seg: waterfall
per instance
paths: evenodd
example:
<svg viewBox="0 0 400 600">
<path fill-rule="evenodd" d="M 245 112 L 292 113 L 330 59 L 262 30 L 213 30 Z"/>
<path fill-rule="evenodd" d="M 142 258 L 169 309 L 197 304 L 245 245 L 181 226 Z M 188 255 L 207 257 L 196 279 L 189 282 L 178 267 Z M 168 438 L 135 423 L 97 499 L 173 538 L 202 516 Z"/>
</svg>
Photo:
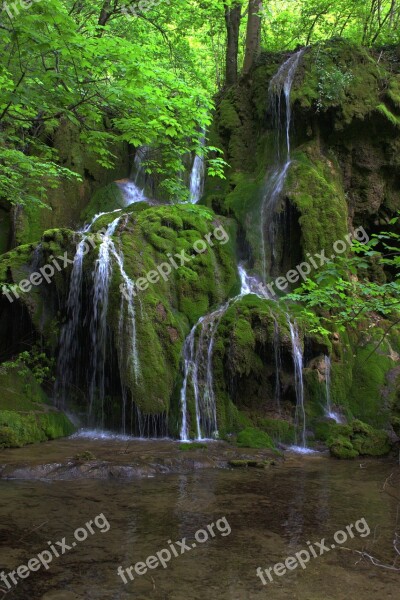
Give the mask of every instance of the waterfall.
<svg viewBox="0 0 400 600">
<path fill-rule="evenodd" d="M 290 137 L 290 132 L 292 116 L 290 97 L 294 79 L 301 59 L 306 49 L 301 49 L 282 64 L 275 76 L 271 80 L 269 86 L 269 98 L 273 116 L 275 128 L 277 135 L 277 162 L 281 160 L 280 156 L 281 146 L 280 141 L 282 126 L 281 103 L 283 95 L 285 102 L 285 129 L 286 163 L 290 158 L 290 152 L 291 148 Z"/>
<path fill-rule="evenodd" d="M 134 300 L 135 298 L 134 283 L 127 274 L 124 267 L 124 257 L 121 250 L 117 250 L 114 243 L 111 248 L 111 252 L 118 266 L 123 282 L 123 292 L 121 288 L 121 300 L 119 322 L 118 328 L 121 341 L 126 331 L 126 327 L 128 327 L 129 337 L 131 344 L 128 355 L 128 369 L 133 371 L 135 381 L 138 382 L 140 375 L 140 367 L 137 343 L 136 312 Z M 120 346 L 120 371 L 124 362 L 124 349 Z"/>
<path fill-rule="evenodd" d="M 124 197 L 125 202 L 125 206 L 129 206 L 132 204 L 140 202 L 144 202 L 148 200 L 144 192 L 144 189 L 140 189 L 137 184 L 133 181 L 130 180 L 125 182 L 119 182 L 118 184 Z"/>
<path fill-rule="evenodd" d="M 148 153 L 150 149 L 148 146 L 142 146 L 137 149 L 134 159 L 133 174 L 133 178 L 134 183 L 138 186 L 144 186 L 145 173 L 143 165 L 143 161 L 145 160 Z"/>
<path fill-rule="evenodd" d="M 296 446 L 300 446 L 302 449 L 306 449 L 306 418 L 304 404 L 303 364 L 303 352 L 300 340 L 297 323 L 295 321 L 291 321 L 289 316 L 287 314 L 287 319 L 290 329 L 295 375 L 296 404 L 295 423 L 295 429 L 296 435 L 295 442 Z"/>
<path fill-rule="evenodd" d="M 204 161 L 204 157 L 200 156 L 196 154 L 193 163 L 190 177 L 189 192 L 190 190 L 189 201 L 193 204 L 198 203 L 203 193 L 204 186 L 205 166 Z M 201 141 L 201 146 L 204 146 L 205 142 L 205 138 L 203 134 Z"/>
<path fill-rule="evenodd" d="M 112 250 L 115 246 L 111 237 L 115 232 L 121 218 L 118 217 L 108 225 L 108 226 L 99 249 L 98 257 L 92 274 L 93 280 L 93 311 L 90 326 L 91 352 L 90 363 L 89 402 L 89 419 L 93 418 L 93 406 L 96 393 L 97 392 L 102 411 L 102 427 L 104 424 L 105 368 L 107 333 L 107 317 L 108 309 L 109 289 L 112 273 L 112 264 L 111 260 Z"/>
<path fill-rule="evenodd" d="M 234 299 L 236 300 L 240 298 L 249 294 L 253 294 L 258 296 L 259 298 L 268 299 L 272 299 L 272 295 L 270 294 L 268 290 L 263 284 L 256 276 L 248 274 L 243 264 L 239 264 L 238 271 L 241 283 L 241 287 L 240 294 Z"/>
<path fill-rule="evenodd" d="M 266 290 L 260 281 L 254 276 L 248 275 L 243 265 L 239 264 L 238 271 L 241 283 L 240 293 L 209 314 L 200 318 L 186 338 L 183 349 L 183 362 L 184 374 L 180 397 L 181 407 L 181 421 L 180 440 L 189 440 L 188 405 L 187 395 L 189 382 L 191 382 L 195 413 L 197 440 L 218 436 L 216 405 L 213 376 L 213 354 L 216 334 L 220 323 L 229 306 L 248 294 L 255 294 L 262 298 L 269 298 Z"/>
<path fill-rule="evenodd" d="M 287 60 L 280 68 L 277 73 L 271 80 L 269 87 L 269 102 L 273 117 L 275 132 L 275 165 L 272 172 L 267 180 L 261 205 L 260 223 L 261 233 L 262 273 L 264 283 L 266 282 L 268 273 L 266 252 L 267 246 L 267 239 L 271 250 L 272 259 L 277 259 L 276 249 L 277 220 L 274 213 L 283 190 L 291 162 L 290 132 L 292 117 L 290 98 L 291 91 L 295 75 L 304 50 L 302 49 Z M 285 132 L 285 159 L 281 159 L 281 131 L 284 125 Z M 282 95 L 285 102 L 285 115 L 283 120 L 281 109 Z"/>
<path fill-rule="evenodd" d="M 145 192 L 146 175 L 143 166 L 143 162 L 149 150 L 149 148 L 145 146 L 137 149 L 134 159 L 133 171 L 130 178 L 131 179 L 119 181 L 117 183 L 125 199 L 125 207 L 135 203 L 148 201 Z"/>
<path fill-rule="evenodd" d="M 102 406 L 102 423 L 104 415 L 103 407 L 105 382 L 104 373 L 106 353 L 108 297 L 113 268 L 112 258 L 117 265 L 122 279 L 121 296 L 118 330 L 120 340 L 127 336 L 130 341 L 129 351 L 120 344 L 118 346 L 118 358 L 122 391 L 122 429 L 125 433 L 127 392 L 123 383 L 123 371 L 133 374 L 135 381 L 139 382 L 140 372 L 140 367 L 138 351 L 134 283 L 127 274 L 124 267 L 124 258 L 122 250 L 117 249 L 112 237 L 122 217 L 118 217 L 108 227 L 100 248 L 93 275 L 93 313 L 90 330 L 92 348 L 91 373 L 91 379 L 89 389 L 89 417 L 91 417 L 96 389 Z"/>
<path fill-rule="evenodd" d="M 324 358 L 325 376 L 325 392 L 326 400 L 325 413 L 326 417 L 336 421 L 339 424 L 343 422 L 341 416 L 335 412 L 333 410 L 331 399 L 331 360 L 329 356 L 325 354 Z"/>
<path fill-rule="evenodd" d="M 113 270 L 113 263 L 117 264 L 124 288 L 121 292 L 121 299 L 118 328 L 119 339 L 124 339 L 125 335 L 130 341 L 129 349 L 118 345 L 118 360 L 121 377 L 122 399 L 122 432 L 125 433 L 126 423 L 127 390 L 123 384 L 122 369 L 132 373 L 137 382 L 140 376 L 140 368 L 137 344 L 134 284 L 125 271 L 123 253 L 116 245 L 112 238 L 122 217 L 120 215 L 109 224 L 102 237 L 92 275 L 92 293 L 91 297 L 92 309 L 89 315 L 90 358 L 87 377 L 89 384 L 89 401 L 88 418 L 92 425 L 99 423 L 104 427 L 105 372 L 107 352 L 108 332 L 107 318 L 110 286 Z M 83 260 L 89 249 L 87 241 L 93 225 L 102 215 L 122 212 L 118 209 L 109 213 L 99 213 L 77 233 L 83 236 L 77 246 L 71 273 L 67 303 L 67 313 L 70 317 L 61 330 L 55 392 L 59 405 L 65 407 L 69 388 L 75 385 L 76 373 L 79 368 L 80 335 L 86 324 L 87 316 L 83 315 L 82 297 L 83 277 Z M 101 417 L 94 409 L 97 402 L 101 410 Z"/>
<path fill-rule="evenodd" d="M 69 318 L 62 328 L 60 336 L 59 353 L 57 363 L 57 374 L 55 388 L 55 394 L 59 407 L 64 408 L 67 398 L 68 389 L 74 380 L 75 366 L 79 348 L 79 339 L 78 335 L 82 312 L 82 297 L 83 263 L 84 257 L 87 253 L 88 249 L 87 242 L 88 235 L 91 231 L 93 225 L 100 217 L 109 213 L 97 213 L 89 223 L 85 225 L 77 233 L 83 236 L 77 246 L 71 273 L 69 287 L 69 291 L 66 306 L 66 312 Z M 119 212 L 119 208 L 118 210 L 111 212 Z"/>
<path fill-rule="evenodd" d="M 206 431 L 208 435 L 216 431 L 216 405 L 213 387 L 212 369 L 213 351 L 218 326 L 228 307 L 234 302 L 248 294 L 256 294 L 259 298 L 273 299 L 265 286 L 270 270 L 267 266 L 267 241 L 270 245 L 272 261 L 277 258 L 276 237 L 278 224 L 274 214 L 285 184 L 291 163 L 291 147 L 290 136 L 292 117 L 290 98 L 293 83 L 300 60 L 305 50 L 303 49 L 290 57 L 279 69 L 269 84 L 269 100 L 274 122 L 276 143 L 274 165 L 266 183 L 262 200 L 260 220 L 261 228 L 262 280 L 248 274 L 242 264 L 238 268 L 241 285 L 240 293 L 215 311 L 200 319 L 192 329 L 185 342 L 183 351 L 184 373 L 181 395 L 181 409 L 182 415 L 180 436 L 181 440 L 189 440 L 190 432 L 188 401 L 188 391 L 191 385 L 196 421 L 196 432 L 198 439 L 202 439 Z M 295 378 L 296 404 L 296 444 L 301 445 L 301 450 L 306 451 L 306 419 L 304 403 L 303 366 L 303 354 L 297 324 L 287 315 L 291 338 Z M 276 376 L 275 385 L 275 400 L 278 411 L 281 410 L 280 402 L 281 384 L 280 377 L 281 363 L 279 329 L 276 319 L 274 319 L 274 352 Z M 191 177 L 191 201 L 196 203 L 192 189 L 192 183 L 200 181 L 196 172 L 199 166 L 195 158 Z M 285 104 L 285 110 L 282 115 L 282 100 Z M 285 134 L 283 140 L 282 130 Z"/>
<path fill-rule="evenodd" d="M 185 340 L 183 351 L 184 365 L 184 377 L 180 395 L 181 401 L 181 412 L 182 418 L 181 423 L 180 440 L 189 440 L 188 405 L 187 396 L 189 383 L 191 381 L 194 404 L 196 427 L 196 439 L 218 438 L 218 430 L 213 375 L 213 353 L 215 341 L 215 337 L 220 321 L 234 299 L 233 298 L 213 312 L 199 319 Z"/>
<path fill-rule="evenodd" d="M 331 360 L 329 356 L 325 355 L 324 359 L 325 369 L 325 379 L 326 401 L 326 412 L 329 416 L 332 412 L 331 399 L 330 391 L 331 377 Z"/>
</svg>

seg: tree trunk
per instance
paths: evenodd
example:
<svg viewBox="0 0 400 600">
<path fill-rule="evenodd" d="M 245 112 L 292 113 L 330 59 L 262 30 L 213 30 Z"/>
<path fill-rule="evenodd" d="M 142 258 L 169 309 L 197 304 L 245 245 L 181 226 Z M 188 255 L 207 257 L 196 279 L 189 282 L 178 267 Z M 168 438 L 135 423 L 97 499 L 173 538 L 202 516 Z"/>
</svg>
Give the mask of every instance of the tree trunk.
<svg viewBox="0 0 400 600">
<path fill-rule="evenodd" d="M 239 33 L 241 18 L 241 5 L 235 3 L 231 8 L 225 4 L 225 19 L 227 34 L 226 61 L 226 75 L 225 77 L 226 85 L 230 86 L 236 83 L 238 75 L 238 59 L 239 37 Z"/>
<path fill-rule="evenodd" d="M 244 74 L 248 73 L 252 66 L 259 52 L 260 44 L 261 22 L 261 18 L 259 15 L 262 9 L 262 0 L 249 0 L 248 17 L 247 25 L 246 42 L 245 56 L 243 70 Z"/>
<path fill-rule="evenodd" d="M 102 7 L 101 8 L 100 14 L 98 22 L 98 25 L 104 26 L 107 22 L 110 17 L 111 13 L 111 0 L 105 0 Z"/>
</svg>

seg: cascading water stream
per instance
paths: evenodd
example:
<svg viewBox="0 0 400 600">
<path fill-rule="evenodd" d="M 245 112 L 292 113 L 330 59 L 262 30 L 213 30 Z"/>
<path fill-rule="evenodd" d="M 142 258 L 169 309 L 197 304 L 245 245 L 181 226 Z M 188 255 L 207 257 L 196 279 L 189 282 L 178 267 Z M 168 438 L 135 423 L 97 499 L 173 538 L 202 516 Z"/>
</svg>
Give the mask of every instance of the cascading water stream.
<svg viewBox="0 0 400 600">
<path fill-rule="evenodd" d="M 90 327 L 91 349 L 90 372 L 91 374 L 89 386 L 89 419 L 93 418 L 93 406 L 96 394 L 97 392 L 102 414 L 101 421 L 104 427 L 105 368 L 106 352 L 107 330 L 107 315 L 108 309 L 109 289 L 112 272 L 112 264 L 111 260 L 112 250 L 115 246 L 111 237 L 115 232 L 120 220 L 120 216 L 109 224 L 99 248 L 98 256 L 93 273 L 93 312 Z"/>
<path fill-rule="evenodd" d="M 125 199 L 125 207 L 135 203 L 148 201 L 145 192 L 145 187 L 146 179 L 143 163 L 150 148 L 144 147 L 140 147 L 136 152 L 134 159 L 133 172 L 130 179 L 119 181 L 117 183 Z"/>
<path fill-rule="evenodd" d="M 84 257 L 87 253 L 87 239 L 93 225 L 100 217 L 109 213 L 99 213 L 94 216 L 91 222 L 87 224 L 80 230 L 77 233 L 83 236 L 77 246 L 71 273 L 66 309 L 67 314 L 70 315 L 69 319 L 62 328 L 60 338 L 60 347 L 57 364 L 57 373 L 55 389 L 55 395 L 59 406 L 65 408 L 66 399 L 69 385 L 73 382 L 73 377 L 77 355 L 79 348 L 78 333 L 82 312 L 82 297 L 83 263 Z"/>
<path fill-rule="evenodd" d="M 297 323 L 295 321 L 291 322 L 289 315 L 287 315 L 287 321 L 289 325 L 291 337 L 295 376 L 296 403 L 295 424 L 295 442 L 296 446 L 306 451 L 306 419 L 304 403 L 303 363 L 303 352 L 300 340 Z"/>
<path fill-rule="evenodd" d="M 301 59 L 306 50 L 302 49 L 287 60 L 272 79 L 269 86 L 269 103 L 272 111 L 276 142 L 275 147 L 275 166 L 267 182 L 261 209 L 261 244 L 263 281 L 265 284 L 269 273 L 267 266 L 267 240 L 271 250 L 271 265 L 277 257 L 277 249 L 276 245 L 278 224 L 275 212 L 285 184 L 291 163 L 291 140 L 290 135 L 292 119 L 291 101 L 290 97 L 294 79 Z M 291 335 L 292 351 L 295 374 L 296 408 L 295 420 L 296 424 L 296 443 L 302 450 L 306 452 L 306 418 L 304 404 L 303 361 L 303 351 L 300 341 L 297 324 L 287 315 Z M 276 403 L 280 411 L 280 387 L 279 374 L 280 368 L 279 335 L 279 329 L 275 320 L 275 366 L 277 375 L 275 393 Z M 282 114 L 282 98 L 285 103 L 284 118 Z M 284 131 L 284 139 L 282 140 L 282 131 Z"/>
<path fill-rule="evenodd" d="M 111 247 L 111 252 L 119 268 L 120 274 L 123 281 L 123 291 L 121 288 L 121 296 L 118 327 L 119 339 L 122 340 L 126 338 L 126 328 L 128 328 L 128 339 L 130 339 L 130 347 L 127 354 L 122 344 L 118 344 L 118 356 L 122 394 L 122 430 L 124 434 L 126 428 L 127 390 L 123 382 L 123 371 L 133 374 L 136 384 L 139 380 L 140 374 L 140 366 L 138 349 L 137 344 L 137 331 L 134 284 L 127 274 L 124 267 L 124 257 L 122 251 L 118 251 L 113 243 Z M 141 424 L 141 416 L 138 412 L 136 421 Z"/>
<path fill-rule="evenodd" d="M 269 298 L 265 288 L 256 277 L 248 275 L 243 265 L 239 265 L 238 270 L 241 283 L 241 292 L 211 313 L 199 319 L 186 339 L 183 350 L 184 376 L 181 391 L 181 421 L 180 440 L 189 441 L 188 403 L 187 395 L 189 382 L 191 382 L 195 413 L 196 429 L 196 437 L 200 440 L 218 436 L 217 424 L 216 402 L 213 377 L 213 354 L 216 333 L 221 320 L 228 309 L 232 304 L 248 294 L 254 294 L 262 298 Z"/>
<path fill-rule="evenodd" d="M 202 438 L 202 422 L 207 421 L 202 415 L 202 400 L 206 397 L 208 410 L 212 407 L 212 415 L 216 414 L 212 375 L 212 364 L 215 335 L 220 321 L 231 303 L 248 294 L 255 294 L 261 298 L 272 299 L 265 286 L 270 271 L 267 267 L 266 245 L 268 240 L 271 250 L 271 256 L 276 259 L 276 233 L 277 225 L 274 214 L 283 190 L 291 162 L 291 150 L 290 133 L 292 117 L 290 98 L 294 78 L 301 58 L 305 50 L 303 49 L 292 56 L 284 63 L 270 82 L 269 91 L 270 106 L 274 117 L 276 147 L 273 171 L 268 178 L 261 207 L 261 220 L 262 283 L 255 276 L 249 276 L 242 264 L 238 267 L 241 284 L 240 294 L 206 317 L 202 317 L 192 329 L 184 344 L 184 376 L 181 395 L 182 422 L 180 436 L 182 440 L 189 440 L 188 405 L 187 395 L 190 380 L 192 385 L 196 418 L 196 428 L 198 440 Z M 303 352 L 297 325 L 287 314 L 287 319 L 290 330 L 295 377 L 296 403 L 296 443 L 302 451 L 307 452 L 306 441 L 306 418 L 304 405 Z M 280 413 L 280 374 L 281 364 L 279 329 L 278 323 L 274 319 L 274 347 L 276 378 L 275 389 L 275 402 Z M 282 153 L 281 132 L 284 128 L 285 133 L 284 142 L 284 154 Z M 282 119 L 282 97 L 285 103 L 285 115 Z M 206 364 L 206 375 L 202 374 Z"/>
<path fill-rule="evenodd" d="M 184 366 L 184 377 L 181 392 L 181 412 L 182 416 L 180 436 L 180 440 L 189 440 L 188 401 L 187 397 L 189 381 L 191 381 L 195 412 L 196 434 L 198 440 L 218 437 L 216 409 L 216 402 L 213 383 L 213 365 L 212 365 L 215 336 L 219 324 L 223 316 L 234 299 L 233 299 L 199 320 L 192 329 L 185 341 L 183 350 Z"/>
<path fill-rule="evenodd" d="M 324 359 L 325 369 L 325 380 L 326 402 L 326 412 L 329 416 L 332 412 L 331 399 L 330 391 L 331 377 L 331 360 L 329 356 L 325 355 Z"/>
<path fill-rule="evenodd" d="M 196 154 L 194 159 L 190 176 L 189 192 L 189 202 L 193 204 L 197 204 L 202 196 L 204 187 L 204 182 L 205 170 L 204 157 Z M 205 142 L 205 138 L 204 134 L 201 140 L 201 145 L 204 146 Z"/>
<path fill-rule="evenodd" d="M 326 417 L 336 421 L 338 424 L 342 423 L 342 417 L 333 410 L 331 398 L 331 360 L 329 356 L 325 355 L 324 359 L 325 375 L 325 390 L 326 400 L 325 413 Z"/>
<path fill-rule="evenodd" d="M 108 226 L 102 236 L 94 269 L 92 273 L 92 310 L 90 314 L 89 330 L 91 349 L 88 378 L 89 384 L 89 403 L 88 416 L 90 424 L 104 426 L 105 368 L 108 332 L 107 317 L 109 292 L 114 262 L 118 266 L 124 288 L 121 298 L 119 327 L 120 339 L 124 339 L 128 330 L 129 348 L 118 347 L 118 357 L 120 372 L 124 369 L 132 372 L 136 382 L 140 375 L 140 369 L 136 333 L 136 312 L 134 302 L 134 285 L 125 271 L 123 254 L 116 246 L 112 238 L 122 217 L 118 216 Z M 77 247 L 71 274 L 69 292 L 67 302 L 67 310 L 70 317 L 61 332 L 56 384 L 56 395 L 60 405 L 65 406 L 68 390 L 74 383 L 74 377 L 79 350 L 79 333 L 84 326 L 82 305 L 83 261 L 88 249 L 87 241 L 93 225 L 102 215 L 120 212 L 119 209 L 110 213 L 101 213 L 95 216 L 90 223 L 84 226 L 80 231 L 83 236 Z M 123 378 L 121 374 L 121 383 L 123 400 L 122 413 L 122 431 L 125 432 L 127 391 L 122 383 Z M 94 404 L 99 403 L 94 415 Z M 101 408 L 101 417 L 98 416 Z"/>
<path fill-rule="evenodd" d="M 133 374 L 135 381 L 138 382 L 140 375 L 140 365 L 137 344 L 137 332 L 134 283 L 127 274 L 124 267 L 124 257 L 122 251 L 117 249 L 112 237 L 120 221 L 120 216 L 109 225 L 100 248 L 93 275 L 93 315 L 90 330 L 93 350 L 92 359 L 92 368 L 91 381 L 89 389 L 89 416 L 91 416 L 96 389 L 102 406 L 104 402 L 104 374 L 106 351 L 108 298 L 113 266 L 112 258 L 116 262 L 122 279 L 120 311 L 118 328 L 120 339 L 124 339 L 128 331 L 128 337 L 131 346 L 127 349 L 119 345 L 118 357 L 123 400 L 122 413 L 122 429 L 125 433 L 127 392 L 123 383 L 123 370 Z M 102 422 L 104 412 L 102 407 Z"/>
<path fill-rule="evenodd" d="M 283 190 L 291 162 L 290 134 L 292 115 L 290 96 L 295 75 L 301 58 L 304 53 L 304 48 L 291 57 L 282 65 L 277 73 L 271 80 L 269 87 L 269 102 L 273 117 L 275 132 L 275 153 L 274 168 L 267 181 L 261 206 L 260 224 L 261 228 L 261 245 L 263 282 L 265 283 L 268 275 L 267 262 L 267 240 L 270 246 L 272 258 L 276 260 L 276 233 L 277 225 L 274 213 Z M 281 146 L 281 132 L 283 128 L 281 108 L 282 95 L 285 101 L 285 109 L 284 128 L 285 132 L 284 159 L 281 158 L 282 151 Z"/>
</svg>

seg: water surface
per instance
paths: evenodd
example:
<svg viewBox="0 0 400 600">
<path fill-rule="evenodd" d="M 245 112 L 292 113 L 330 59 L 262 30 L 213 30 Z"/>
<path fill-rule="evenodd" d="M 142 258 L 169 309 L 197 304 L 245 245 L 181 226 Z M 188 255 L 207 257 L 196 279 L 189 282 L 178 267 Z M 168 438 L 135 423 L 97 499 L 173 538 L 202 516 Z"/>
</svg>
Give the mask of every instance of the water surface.
<svg viewBox="0 0 400 600">
<path fill-rule="evenodd" d="M 91 480 L 59 481 L 0 481 L 1 503 L 0 507 L 2 552 L 0 562 L 6 573 L 24 563 L 47 547 L 47 541 L 73 538 L 73 531 L 103 512 L 112 527 L 105 533 L 98 532 L 52 563 L 48 571 L 43 570 L 33 573 L 5 596 L 9 600 L 129 600 L 201 600 L 206 599 L 237 600 L 294 599 L 299 600 L 394 599 L 399 597 L 400 574 L 378 569 L 350 552 L 336 549 L 310 562 L 304 571 L 298 569 L 264 586 L 256 575 L 257 566 L 267 568 L 306 547 L 307 541 L 331 540 L 335 532 L 362 518 L 366 519 L 373 533 L 367 538 L 356 537 L 345 546 L 368 552 L 390 563 L 394 557 L 392 543 L 396 520 L 397 501 L 380 491 L 385 479 L 396 467 L 384 461 L 342 462 L 319 457 L 289 457 L 284 464 L 266 469 L 207 469 L 187 474 L 160 475 L 127 481 Z M 217 532 L 216 537 L 172 560 L 166 569 L 159 567 L 125 585 L 117 574 L 119 564 L 125 567 L 145 559 L 167 546 L 167 540 L 175 541 L 185 537 L 193 541 L 194 532 L 225 516 L 231 527 L 231 534 L 224 537 Z"/>
</svg>

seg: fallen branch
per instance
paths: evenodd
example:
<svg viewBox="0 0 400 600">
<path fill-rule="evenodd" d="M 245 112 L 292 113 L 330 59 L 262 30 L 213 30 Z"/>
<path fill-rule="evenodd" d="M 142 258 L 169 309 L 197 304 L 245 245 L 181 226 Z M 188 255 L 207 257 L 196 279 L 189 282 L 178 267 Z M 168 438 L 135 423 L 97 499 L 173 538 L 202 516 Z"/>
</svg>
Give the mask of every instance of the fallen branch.
<svg viewBox="0 0 400 600">
<path fill-rule="evenodd" d="M 365 558 L 367 559 L 375 566 L 389 570 L 400 572 L 400 567 L 396 567 L 395 565 L 388 565 L 382 562 L 371 555 L 365 551 L 360 551 L 349 548 L 340 545 L 339 549 L 351 552 L 360 555 L 360 559 Z M 395 552 L 399 553 L 398 552 L 397 547 Z M 396 536 L 397 538 L 397 533 Z"/>
</svg>

